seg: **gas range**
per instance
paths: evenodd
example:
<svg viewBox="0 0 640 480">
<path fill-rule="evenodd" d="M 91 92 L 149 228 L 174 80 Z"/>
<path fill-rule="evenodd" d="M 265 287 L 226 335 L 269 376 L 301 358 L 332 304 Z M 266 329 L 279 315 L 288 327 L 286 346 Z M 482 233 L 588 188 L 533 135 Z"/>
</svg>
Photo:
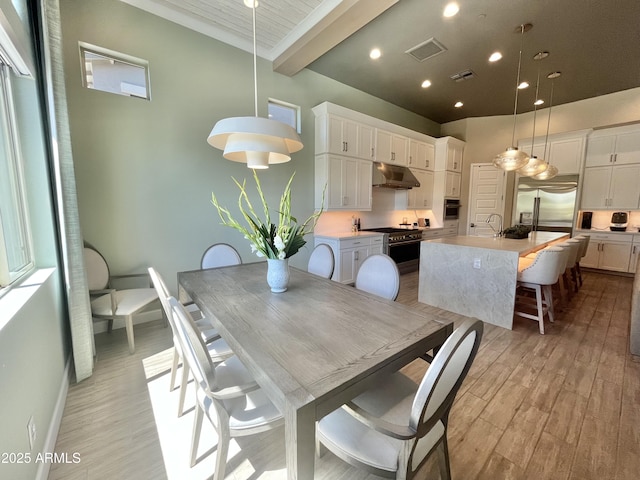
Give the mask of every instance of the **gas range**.
<svg viewBox="0 0 640 480">
<path fill-rule="evenodd" d="M 388 227 L 383 227 L 379 228 L 363 229 L 363 231 L 369 231 L 376 232 L 385 233 L 388 239 L 388 243 L 391 244 L 402 242 L 414 242 L 422 240 L 422 232 L 418 229 L 407 229 Z"/>
</svg>

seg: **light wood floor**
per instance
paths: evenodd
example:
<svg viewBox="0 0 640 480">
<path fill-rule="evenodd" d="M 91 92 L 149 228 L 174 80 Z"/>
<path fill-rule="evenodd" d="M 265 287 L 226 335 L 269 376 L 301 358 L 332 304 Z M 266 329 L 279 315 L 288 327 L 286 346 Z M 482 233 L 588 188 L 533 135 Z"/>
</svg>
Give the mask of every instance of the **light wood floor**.
<svg viewBox="0 0 640 480">
<path fill-rule="evenodd" d="M 537 322 L 517 318 L 513 332 L 486 324 L 481 349 L 453 407 L 448 430 L 453 479 L 637 480 L 640 470 L 640 358 L 628 354 L 631 278 L 586 273 L 584 286 L 553 325 L 546 325 L 546 335 L 539 335 Z M 178 391 L 168 392 L 168 373 L 171 357 L 171 332 L 158 323 L 136 326 L 136 354 L 129 356 L 124 331 L 96 335 L 98 355 L 95 374 L 83 383 L 71 385 L 55 452 L 80 453 L 81 463 L 53 465 L 49 479 L 209 479 L 215 455 L 204 452 L 215 444 L 215 438 L 204 436 L 200 453 L 202 460 L 192 469 L 188 469 L 188 454 L 193 408 L 180 418 L 176 416 Z M 286 479 L 283 429 L 241 440 L 231 449 L 226 478 L 237 479 Z M 316 462 L 316 478 L 330 480 L 370 480 L 376 477 L 352 469 L 329 453 Z M 399 301 L 420 308 L 417 298 L 417 273 L 403 276 Z M 404 370 L 418 380 L 423 374 L 427 364 L 418 360 Z M 423 478 L 434 478 L 425 470 Z"/>
</svg>

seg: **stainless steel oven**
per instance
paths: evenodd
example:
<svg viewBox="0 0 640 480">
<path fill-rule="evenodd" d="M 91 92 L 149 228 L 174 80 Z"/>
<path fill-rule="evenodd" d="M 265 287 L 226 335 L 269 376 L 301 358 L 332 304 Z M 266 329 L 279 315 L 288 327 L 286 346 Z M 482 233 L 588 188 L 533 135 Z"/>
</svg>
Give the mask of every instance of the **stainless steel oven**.
<svg viewBox="0 0 640 480">
<path fill-rule="evenodd" d="M 385 234 L 384 243 L 384 252 L 394 260 L 401 274 L 419 270 L 420 249 L 420 245 L 422 238 L 422 232 L 416 229 L 380 228 L 367 229 L 365 230 L 380 232 Z"/>
<path fill-rule="evenodd" d="M 455 220 L 459 219 L 459 214 L 460 204 L 459 199 L 455 199 L 445 198 L 444 203 L 444 220 Z"/>
</svg>

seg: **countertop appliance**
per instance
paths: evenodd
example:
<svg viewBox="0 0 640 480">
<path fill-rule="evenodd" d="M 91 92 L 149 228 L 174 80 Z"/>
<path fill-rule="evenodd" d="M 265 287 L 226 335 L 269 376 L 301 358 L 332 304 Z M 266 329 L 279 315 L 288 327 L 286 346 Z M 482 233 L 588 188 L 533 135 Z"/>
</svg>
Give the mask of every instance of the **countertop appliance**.
<svg viewBox="0 0 640 480">
<path fill-rule="evenodd" d="M 396 263 L 401 274 L 418 270 L 419 266 L 420 252 L 420 243 L 422 240 L 422 232 L 418 229 L 410 229 L 387 227 L 364 229 L 361 231 L 366 231 L 379 232 L 384 234 L 383 246 L 383 252 L 390 256 Z"/>
<path fill-rule="evenodd" d="M 628 216 L 627 212 L 614 212 L 612 215 L 610 229 L 612 231 L 626 231 L 628 224 Z"/>
<path fill-rule="evenodd" d="M 515 216 L 513 218 L 521 224 L 530 225 L 533 231 L 546 231 L 571 233 L 572 229 L 576 202 L 576 195 L 578 176 L 574 175 L 555 176 L 549 180 L 536 180 L 529 177 L 521 177 L 518 183 Z"/>
</svg>

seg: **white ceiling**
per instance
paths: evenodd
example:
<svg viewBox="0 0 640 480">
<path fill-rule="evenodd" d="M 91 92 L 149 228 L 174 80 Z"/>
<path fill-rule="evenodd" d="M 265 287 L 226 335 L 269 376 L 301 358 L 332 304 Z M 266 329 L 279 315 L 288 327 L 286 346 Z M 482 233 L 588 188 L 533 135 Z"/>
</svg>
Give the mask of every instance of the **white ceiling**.
<svg viewBox="0 0 640 480">
<path fill-rule="evenodd" d="M 640 86 L 640 0 L 457 0 L 461 11 L 451 19 L 441 17 L 446 0 L 260 0 L 257 16 L 258 55 L 274 62 L 274 70 L 291 76 L 306 67 L 441 123 L 463 118 L 513 113 L 520 35 L 513 32 L 522 23 L 533 23 L 533 29 L 524 36 L 522 75 L 533 86 L 520 94 L 518 112 L 532 111 L 538 68 L 541 72 L 540 97 L 548 101 L 550 86 L 545 74 L 558 69 L 563 74 L 554 84 L 554 104 L 571 102 Z M 251 51 L 251 11 L 239 0 L 121 0 L 130 4 L 247 51 Z M 433 36 L 447 48 L 446 52 L 423 62 L 418 62 L 403 52 Z M 475 78 L 455 83 L 449 76 L 467 69 L 475 72 Z M 367 57 L 372 46 L 380 47 L 384 55 L 375 63 Z M 494 50 L 500 50 L 505 58 L 491 65 L 486 59 Z M 540 63 L 532 59 L 534 54 L 545 49 L 551 55 Z M 433 85 L 425 91 L 418 86 L 427 77 Z M 465 104 L 460 110 L 452 106 L 458 99 Z"/>
</svg>

